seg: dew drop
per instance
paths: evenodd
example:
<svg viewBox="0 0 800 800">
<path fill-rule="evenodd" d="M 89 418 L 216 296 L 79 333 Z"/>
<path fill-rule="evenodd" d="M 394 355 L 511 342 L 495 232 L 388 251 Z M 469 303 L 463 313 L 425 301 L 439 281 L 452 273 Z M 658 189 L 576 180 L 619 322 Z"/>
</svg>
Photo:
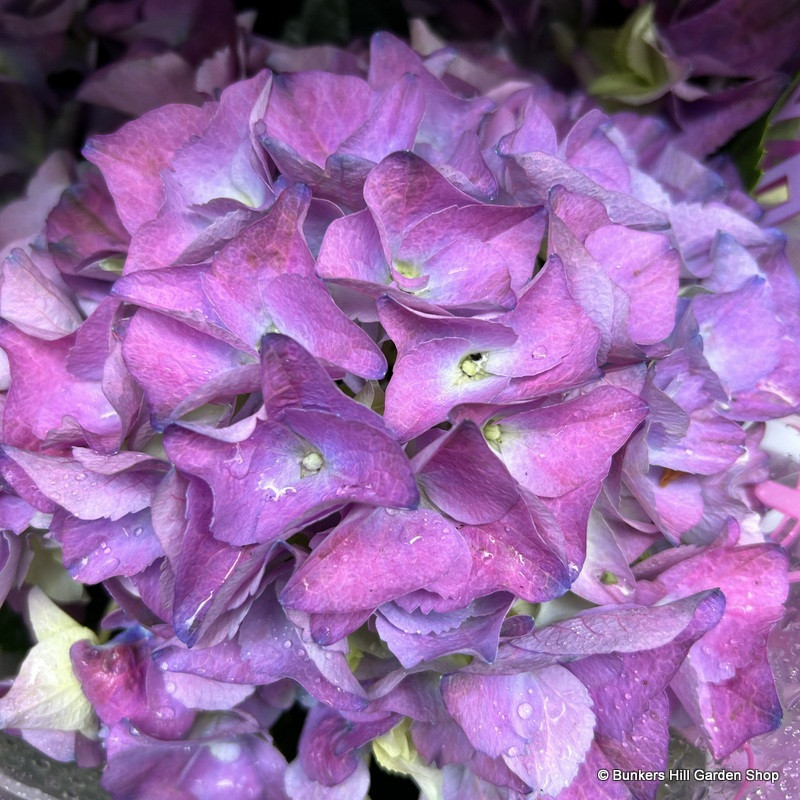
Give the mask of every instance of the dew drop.
<svg viewBox="0 0 800 800">
<path fill-rule="evenodd" d="M 532 711 L 532 706 L 528 703 L 523 703 L 518 706 L 517 711 L 519 717 L 523 719 L 527 719 L 531 717 Z"/>
</svg>

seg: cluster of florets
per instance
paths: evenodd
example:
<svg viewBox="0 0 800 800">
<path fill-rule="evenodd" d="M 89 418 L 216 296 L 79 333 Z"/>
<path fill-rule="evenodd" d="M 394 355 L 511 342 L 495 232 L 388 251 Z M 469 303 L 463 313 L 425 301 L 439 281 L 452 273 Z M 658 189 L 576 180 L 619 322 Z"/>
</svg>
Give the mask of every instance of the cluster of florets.
<svg viewBox="0 0 800 800">
<path fill-rule="evenodd" d="M 565 98 L 514 70 L 433 47 L 424 58 L 390 35 L 378 34 L 366 60 L 329 50 L 286 54 L 283 74 L 263 72 L 227 87 L 215 103 L 163 106 L 87 144 L 77 180 L 64 192 L 57 162 L 46 163 L 27 199 L 3 212 L 0 345 L 7 358 L 3 388 L 0 589 L 5 596 L 27 565 L 28 543 L 47 553 L 56 544 L 72 579 L 104 584 L 117 606 L 103 624 L 115 634 L 101 644 L 34 588 L 28 606 L 38 640 L 0 704 L 0 723 L 64 759 L 101 743 L 107 763 L 103 783 L 116 798 L 172 797 L 362 800 L 369 789 L 368 759 L 414 776 L 427 798 L 654 798 L 659 780 L 598 780 L 598 770 L 665 770 L 671 718 L 719 759 L 778 724 L 781 714 L 765 643 L 788 594 L 787 554 L 761 534 L 755 487 L 769 477 L 761 425 L 800 406 L 800 286 L 784 257 L 782 236 L 757 224 L 758 209 L 732 181 L 681 151 L 658 120 L 602 114 L 583 97 Z M 298 698 L 309 709 L 297 756 L 288 766 L 267 731 Z"/>
</svg>

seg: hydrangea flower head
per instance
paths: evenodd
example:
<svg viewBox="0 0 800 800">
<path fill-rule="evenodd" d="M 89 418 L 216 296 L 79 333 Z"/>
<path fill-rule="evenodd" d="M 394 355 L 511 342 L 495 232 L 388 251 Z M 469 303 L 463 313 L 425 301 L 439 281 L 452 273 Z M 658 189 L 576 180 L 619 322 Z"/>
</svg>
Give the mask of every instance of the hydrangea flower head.
<svg viewBox="0 0 800 800">
<path fill-rule="evenodd" d="M 758 447 L 766 422 L 800 409 L 800 291 L 779 232 L 759 225 L 758 209 L 734 182 L 692 158 L 659 121 L 602 113 L 585 96 L 565 97 L 524 73 L 465 58 L 447 47 L 421 56 L 392 35 L 377 34 L 364 61 L 341 59 L 339 70 L 312 69 L 315 52 L 297 52 L 301 68 L 262 72 L 230 85 L 211 103 L 163 105 L 88 143 L 77 181 L 43 210 L 41 231 L 3 240 L 0 343 L 7 360 L 3 385 L 0 592 L 17 592 L 24 537 L 59 546 L 65 569 L 82 584 L 102 583 L 117 605 L 104 622 L 109 640 L 84 639 L 33 589 L 28 600 L 34 623 L 51 613 L 61 627 L 43 633 L 0 705 L 0 721 L 67 759 L 94 736 L 106 760 L 104 785 L 116 798 L 254 796 L 279 800 L 364 800 L 369 789 L 369 759 L 415 777 L 427 800 L 655 798 L 659 780 L 636 776 L 666 771 L 671 725 L 721 760 L 780 723 L 781 707 L 767 656 L 768 636 L 783 612 L 791 578 L 786 550 L 766 539 L 759 526 L 770 458 Z M 55 716 L 43 713 L 31 679 L 46 649 L 71 658 L 73 709 Z M 296 700 L 308 710 L 296 757 L 288 765 L 268 731 Z"/>
</svg>

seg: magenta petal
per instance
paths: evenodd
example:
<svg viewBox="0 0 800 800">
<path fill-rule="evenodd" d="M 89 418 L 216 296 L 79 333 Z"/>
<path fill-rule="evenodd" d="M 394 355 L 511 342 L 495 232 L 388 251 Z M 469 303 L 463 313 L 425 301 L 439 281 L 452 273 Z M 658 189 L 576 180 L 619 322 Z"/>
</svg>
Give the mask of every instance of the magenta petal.
<svg viewBox="0 0 800 800">
<path fill-rule="evenodd" d="M 202 134 L 190 138 L 177 149 L 169 163 L 169 171 L 164 173 L 164 180 L 175 186 L 186 206 L 200 206 L 220 198 L 229 198 L 252 208 L 261 208 L 273 198 L 272 191 L 253 165 L 256 161 L 251 138 L 249 122 L 252 109 L 270 79 L 269 71 L 265 70 L 251 78 L 234 83 L 223 90 L 212 116 Z"/>
<path fill-rule="evenodd" d="M 662 469 L 650 468 L 644 430 L 634 435 L 625 450 L 623 464 L 623 474 L 627 487 L 652 520 L 670 541 L 676 544 L 680 542 L 683 535 L 701 520 L 703 513 L 703 503 L 702 490 L 697 475 L 682 473 L 670 476 L 670 481 L 662 481 Z"/>
<path fill-rule="evenodd" d="M 670 334 L 675 324 L 680 259 L 677 251 L 671 248 L 667 237 L 661 234 L 633 230 L 619 225 L 602 226 L 590 233 L 585 242 L 586 249 L 601 263 L 610 279 L 624 290 L 629 299 L 628 334 L 634 342 L 644 345 L 660 341 Z"/>
<path fill-rule="evenodd" d="M 325 232 L 316 266 L 316 270 L 320 277 L 327 279 L 348 279 L 383 285 L 388 285 L 392 280 L 392 274 L 386 259 L 379 233 L 370 211 L 366 209 L 334 220 Z"/>
<path fill-rule="evenodd" d="M 392 623 L 391 615 L 387 618 L 389 605 L 386 614 L 379 612 L 376 618 L 376 631 L 404 667 L 411 668 L 424 661 L 431 661 L 439 657 L 456 653 L 466 653 L 474 655 L 488 662 L 493 661 L 497 651 L 501 627 L 512 602 L 512 596 L 503 592 L 474 602 L 467 610 L 468 618 L 453 627 L 421 634 L 416 630 L 406 630 Z M 424 615 L 418 611 L 408 615 L 407 625 L 417 620 L 424 621 Z"/>
<path fill-rule="evenodd" d="M 334 612 L 314 613 L 309 614 L 309 631 L 314 641 L 322 645 L 333 645 L 355 631 L 365 623 L 373 613 L 372 609 L 341 613 Z"/>
<path fill-rule="evenodd" d="M 49 342 L 27 336 L 4 322 L 0 327 L 0 342 L 9 359 L 12 379 L 6 401 L 3 419 L 4 442 L 18 446 L 37 449 L 52 436 L 57 439 L 72 444 L 83 444 L 91 439 L 91 443 L 108 450 L 119 446 L 122 435 L 120 419 L 104 394 L 100 382 L 77 377 L 68 370 L 68 354 L 75 341 L 75 335 Z M 59 391 L 52 393 L 54 383 L 58 385 Z"/>
<path fill-rule="evenodd" d="M 343 653 L 337 650 L 325 649 L 314 643 L 301 640 L 297 628 L 290 623 L 272 595 L 270 600 L 268 591 L 257 600 L 244 622 L 238 637 L 239 641 L 225 640 L 211 647 L 187 649 L 173 645 L 157 654 L 162 669 L 199 675 L 227 683 L 270 685 L 285 677 L 295 680 L 322 702 L 336 708 L 350 711 L 363 710 L 368 702 L 360 685 L 351 674 Z"/>
<path fill-rule="evenodd" d="M 612 778 L 600 782 L 597 776 L 599 771 L 604 769 L 611 773 L 613 766 L 597 744 L 593 742 L 584 759 L 572 783 L 558 795 L 558 800 L 631 800 L 632 796 L 629 790 L 625 784 Z"/>
<path fill-rule="evenodd" d="M 185 707 L 166 690 L 167 677 L 150 658 L 146 641 L 141 641 L 130 644 L 119 642 L 94 647 L 87 641 L 80 641 L 74 645 L 71 651 L 72 664 L 84 691 L 103 722 L 110 727 L 126 718 L 143 733 L 169 740 L 181 738 L 187 734 L 197 713 Z"/>
<path fill-rule="evenodd" d="M 417 460 L 417 477 L 428 498 L 439 508 L 454 519 L 471 524 L 492 523 L 506 514 L 518 502 L 519 497 L 514 480 L 505 468 L 494 458 L 482 434 L 472 422 L 463 421 L 421 453 Z"/>
<path fill-rule="evenodd" d="M 127 515 L 138 512 L 150 505 L 155 488 L 163 474 L 150 468 L 139 469 L 122 466 L 122 470 L 112 474 L 90 471 L 74 459 L 33 453 L 6 445 L 3 449 L 28 475 L 43 494 L 78 518 L 84 520 L 108 519 L 116 522 Z"/>
<path fill-rule="evenodd" d="M 67 290 L 56 273 L 49 277 L 22 249 L 14 249 L 2 264 L 0 275 L 0 316 L 27 335 L 46 340 L 54 340 L 69 335 L 81 325 L 82 319 Z"/>
<path fill-rule="evenodd" d="M 172 622 L 177 635 L 188 646 L 193 646 L 202 638 L 204 645 L 211 644 L 234 631 L 250 607 L 250 601 L 263 576 L 268 557 L 268 549 L 262 546 L 241 548 L 228 545 L 214 538 L 208 528 L 208 521 L 213 516 L 209 489 L 198 481 L 193 481 L 188 488 L 186 508 L 186 529 L 176 561 L 173 614 Z"/>
<path fill-rule="evenodd" d="M 222 199 L 199 209 L 186 209 L 179 196 L 171 196 L 156 217 L 144 223 L 133 235 L 124 267 L 124 274 L 145 270 L 159 269 L 177 264 L 195 264 L 208 260 L 215 251 L 235 237 L 259 215 L 236 201 Z"/>
<path fill-rule="evenodd" d="M 580 613 L 575 617 L 554 623 L 513 642 L 514 647 L 544 654 L 578 657 L 614 652 L 624 653 L 648 650 L 668 644 L 690 626 L 700 604 L 707 604 L 719 616 L 724 608 L 724 597 L 718 589 L 694 594 L 673 602 L 652 607 L 632 605 L 613 607 L 598 607 Z M 591 625 L 592 638 L 585 637 L 586 625 Z"/>
<path fill-rule="evenodd" d="M 114 279 L 114 274 L 103 271 L 98 264 L 102 259 L 120 257 L 127 251 L 130 237 L 119 218 L 113 200 L 99 171 L 92 166 L 77 182 L 64 192 L 58 204 L 47 218 L 46 229 L 50 252 L 60 271 L 66 274 L 84 275 L 107 280 Z"/>
<path fill-rule="evenodd" d="M 354 323 L 338 308 L 321 281 L 301 277 L 297 275 L 283 275 L 269 282 L 265 288 L 268 298 L 266 304 L 275 325 L 280 331 L 293 338 L 319 359 L 368 379 L 379 379 L 386 374 L 386 361 L 379 349 L 366 333 Z"/>
<path fill-rule="evenodd" d="M 262 371 L 262 387 L 265 409 L 270 417 L 279 418 L 282 412 L 291 408 L 301 408 L 305 410 L 317 410 L 356 420 L 380 429 L 384 428 L 381 417 L 363 405 L 347 397 L 335 384 L 324 367 L 293 339 L 279 334 L 267 334 L 261 342 Z"/>
<path fill-rule="evenodd" d="M 198 135 L 203 131 L 213 112 L 213 106 L 198 107 L 187 105 L 172 104 L 158 108 L 127 124 L 113 134 L 92 137 L 84 150 L 85 157 L 100 168 L 115 202 L 118 214 L 129 233 L 133 233 L 144 223 L 156 217 L 165 199 L 160 170 L 168 166 L 175 151 L 193 135 Z"/>
<path fill-rule="evenodd" d="M 285 606 L 311 612 L 348 612 L 374 608 L 399 596 L 423 588 L 447 597 L 457 596 L 469 575 L 471 558 L 463 539 L 454 526 L 434 512 L 426 510 L 402 511 L 378 509 L 368 513 L 360 513 L 349 516 L 333 530 L 291 578 L 280 597 Z M 379 553 L 384 567 L 378 574 L 371 567 Z"/>
<path fill-rule="evenodd" d="M 404 73 L 394 85 L 388 87 L 373 106 L 371 113 L 364 123 L 344 140 L 338 148 L 338 153 L 331 156 L 335 164 L 338 155 L 351 154 L 377 164 L 389 153 L 412 149 L 423 112 L 424 98 L 417 77 L 409 73 Z M 327 165 L 331 172 L 333 164 L 329 161 Z"/>
<path fill-rule="evenodd" d="M 600 358 L 639 355 L 628 335 L 628 325 L 630 302 L 624 290 L 613 282 L 602 266 L 588 251 L 579 238 L 585 234 L 584 227 L 607 224 L 608 218 L 601 204 L 590 198 L 568 193 L 561 187 L 557 187 L 550 194 L 550 208 L 548 238 L 548 254 L 557 254 L 563 262 L 570 292 L 601 332 Z"/>
<path fill-rule="evenodd" d="M 733 293 L 695 298 L 692 304 L 704 343 L 703 352 L 713 370 L 717 373 L 732 396 L 754 387 L 755 382 L 779 365 L 779 354 L 774 343 L 781 338 L 781 323 L 776 315 L 770 287 L 763 278 L 754 277 Z"/>
<path fill-rule="evenodd" d="M 414 506 L 418 500 L 417 490 L 407 459 L 398 446 L 375 427 L 318 411 L 286 410 L 282 416 L 283 423 L 258 423 L 250 438 L 235 444 L 206 436 L 177 427 L 170 427 L 164 434 L 164 444 L 173 462 L 180 468 L 203 479 L 211 486 L 214 497 L 213 533 L 218 539 L 239 545 L 268 541 L 288 536 L 310 522 L 350 502 L 406 507 Z M 307 469 L 303 462 L 315 453 L 314 461 Z"/>
<path fill-rule="evenodd" d="M 595 742 L 616 769 L 635 774 L 638 770 L 651 772 L 666 771 L 669 739 L 669 701 L 664 690 L 677 671 L 695 641 L 719 623 L 723 610 L 722 596 L 709 594 L 698 604 L 686 628 L 671 641 L 658 648 L 625 654 L 596 655 L 571 663 L 569 668 L 589 690 L 597 720 Z M 634 796 L 653 800 L 660 781 L 634 778 L 624 780 Z"/>
<path fill-rule="evenodd" d="M 367 704 L 364 691 L 350 671 L 343 653 L 337 650 L 325 650 L 314 643 L 301 641 L 298 630 L 286 617 L 273 592 L 268 590 L 261 595 L 244 621 L 240 629 L 239 640 L 242 650 L 241 655 L 245 662 L 250 662 L 250 668 L 262 676 L 256 683 L 268 683 L 267 675 L 292 677 L 319 699 L 335 708 L 354 710 L 364 708 Z M 322 678 L 322 683 L 318 684 L 315 678 Z"/>
<path fill-rule="evenodd" d="M 117 340 L 113 331 L 120 318 L 121 302 L 111 296 L 106 296 L 77 330 L 72 347 L 67 355 L 67 367 L 70 373 L 78 377 L 89 380 L 102 380 L 112 350 Z"/>
<path fill-rule="evenodd" d="M 360 78 L 347 75 L 338 75 L 321 72 L 301 72 L 290 74 L 281 74 L 274 77 L 264 120 L 265 132 L 263 139 L 268 150 L 284 174 L 292 180 L 309 183 L 307 171 L 315 165 L 321 172 L 325 167 L 327 158 L 351 135 L 363 124 L 367 117 L 371 92 L 366 82 Z"/>
<path fill-rule="evenodd" d="M 557 665 L 537 671 L 506 676 L 477 676 L 458 674 L 444 678 L 442 692 L 448 709 L 475 747 L 490 756 L 501 757 L 513 772 L 523 779 L 528 786 L 549 795 L 555 795 L 572 781 L 592 741 L 595 717 L 591 709 L 591 699 L 583 684 L 563 667 Z"/>
<path fill-rule="evenodd" d="M 780 618 L 788 591 L 785 553 L 777 545 L 759 544 L 745 547 L 708 549 L 667 569 L 659 575 L 654 587 L 674 597 L 711 586 L 720 586 L 727 600 L 725 614 L 719 625 L 704 636 L 694 647 L 673 681 L 673 687 L 695 723 L 703 729 L 717 758 L 725 757 L 743 742 L 755 735 L 774 729 L 780 721 L 781 709 L 766 657 L 767 638 L 774 623 Z"/>
<path fill-rule="evenodd" d="M 624 444 L 635 428 L 646 417 L 646 406 L 640 399 L 626 390 L 613 387 L 601 387 L 567 402 L 502 417 L 498 422 L 500 433 L 498 448 L 502 459 L 515 479 L 537 496 L 557 497 L 576 488 L 585 481 L 602 479 L 607 473 L 611 456 Z"/>
<path fill-rule="evenodd" d="M 128 326 L 123 342 L 123 355 L 130 372 L 142 386 L 155 424 L 161 427 L 172 418 L 216 399 L 233 399 L 237 394 L 253 390 L 258 384 L 259 367 L 254 358 L 218 340 L 194 330 L 175 320 L 147 309 L 139 309 Z"/>
<path fill-rule="evenodd" d="M 298 274 L 310 277 L 314 275 L 314 261 L 304 237 L 302 226 L 307 216 L 312 194 L 306 186 L 296 185 L 285 189 L 279 196 L 268 213 L 243 229 L 238 235 L 215 254 L 212 263 L 214 274 L 224 281 L 236 282 L 242 280 L 244 271 L 247 280 L 253 274 L 272 278 L 284 274 Z"/>
<path fill-rule="evenodd" d="M 411 228 L 427 216 L 448 207 L 460 207 L 474 204 L 474 200 L 454 187 L 424 160 L 407 152 L 393 154 L 385 159 L 370 174 L 364 186 L 364 198 L 378 225 L 385 246 L 389 252 L 397 252 L 402 239 Z"/>
<path fill-rule="evenodd" d="M 542 602 L 561 595 L 570 587 L 570 575 L 560 553 L 563 546 L 557 535 L 561 530 L 553 531 L 553 522 L 544 514 L 533 514 L 531 510 L 532 501 L 520 498 L 512 509 L 497 521 L 479 525 L 466 525 L 460 530 L 472 553 L 472 574 L 465 590 L 470 596 L 479 597 L 497 591 L 508 591 L 531 603 Z"/>
<path fill-rule="evenodd" d="M 546 202 L 550 190 L 557 185 L 563 186 L 566 190 L 589 196 L 601 202 L 612 221 L 631 226 L 665 227 L 667 220 L 661 212 L 636 200 L 632 195 L 603 187 L 582 172 L 556 157 L 539 152 L 504 157 L 512 179 L 515 196 L 524 203 L 541 204 Z"/>
<path fill-rule="evenodd" d="M 50 527 L 54 536 L 61 544 L 64 564 L 74 579 L 83 583 L 94 584 L 116 575 L 133 575 L 145 569 L 157 558 L 163 555 L 161 545 L 152 528 L 149 510 L 128 514 L 115 521 L 106 519 L 87 521 L 57 512 Z"/>
<path fill-rule="evenodd" d="M 528 379 L 510 388 L 518 400 L 539 396 L 580 384 L 598 376 L 597 357 L 600 341 L 600 335 L 594 323 L 572 297 L 567 284 L 563 264 L 557 256 L 551 256 L 546 264 L 521 296 L 515 309 L 497 319 L 518 334 L 518 340 L 503 352 L 492 356 L 488 363 L 489 370 L 499 375 Z"/>
<path fill-rule="evenodd" d="M 452 317 L 437 317 L 412 311 L 385 297 L 378 302 L 380 320 L 398 347 L 398 356 L 386 394 L 385 422 L 401 440 L 413 438 L 435 424 L 445 420 L 453 407 L 464 402 L 490 402 L 510 384 L 508 378 L 492 374 L 491 359 L 514 343 L 516 336 L 510 328 L 501 324 L 482 320 Z M 487 372 L 476 371 L 476 376 L 470 376 L 461 367 L 468 360 L 479 360 L 485 356 Z"/>
<path fill-rule="evenodd" d="M 623 552 L 620 542 L 627 542 L 630 528 L 620 523 L 613 523 L 600 513 L 594 513 L 589 516 L 586 532 L 586 557 L 581 570 L 571 589 L 577 595 L 600 605 L 626 602 L 634 590 L 635 580 L 629 565 L 629 555 Z M 645 549 L 652 539 L 643 537 L 646 541 L 639 549 Z M 609 583 L 603 582 L 609 578 L 609 572 L 613 577 L 613 582 Z"/>
<path fill-rule="evenodd" d="M 739 425 L 719 416 L 705 406 L 694 412 L 684 435 L 677 440 L 666 440 L 659 446 L 654 442 L 649 441 L 650 463 L 678 471 L 700 474 L 716 474 L 731 466 L 745 452 L 745 433 Z"/>
<path fill-rule="evenodd" d="M 707 277 L 715 266 L 711 259 L 714 246 L 721 231 L 733 236 L 744 247 L 761 249 L 775 243 L 777 231 L 761 227 L 752 220 L 720 202 L 711 201 L 703 204 L 684 202 L 673 205 L 670 211 L 670 219 L 672 234 L 685 263 L 691 274 L 700 277 Z"/>
<path fill-rule="evenodd" d="M 24 538 L 8 530 L 4 530 L 0 535 L 0 603 L 4 604 L 9 593 L 13 589 L 17 588 L 23 579 L 22 568 L 28 571 L 24 560 L 26 545 Z"/>
<path fill-rule="evenodd" d="M 312 779 L 305 773 L 302 764 L 299 760 L 293 762 L 286 768 L 285 784 L 288 800 L 365 800 L 370 783 L 370 777 L 368 768 L 364 759 L 358 759 L 357 766 L 350 776 L 334 786 L 327 786 Z"/>
<path fill-rule="evenodd" d="M 569 163 L 581 170 L 589 177 L 604 187 L 625 192 L 630 192 L 630 169 L 618 147 L 610 139 L 602 127 L 609 119 L 597 109 L 593 109 L 581 117 L 573 126 L 566 137 L 563 146 L 564 153 Z"/>
<path fill-rule="evenodd" d="M 236 775 L 236 788 L 227 792 L 231 800 L 239 800 L 260 795 L 265 800 L 288 800 L 283 788 L 286 761 L 274 745 L 258 732 L 252 719 L 231 721 L 217 716 L 209 728 L 203 727 L 203 737 L 164 742 L 138 732 L 136 736 L 124 722 L 109 730 L 108 742 L 109 762 L 102 779 L 103 786 L 114 795 L 140 800 L 157 797 L 163 800 L 212 800 L 222 785 L 229 789 L 230 775 Z"/>
<path fill-rule="evenodd" d="M 230 330 L 217 313 L 212 301 L 206 296 L 205 285 L 210 269 L 205 266 L 182 266 L 133 272 L 120 278 L 112 288 L 112 297 L 116 297 L 141 307 L 156 311 L 180 321 L 197 330 L 236 347 L 242 343 L 235 331 Z"/>
<path fill-rule="evenodd" d="M 775 686 L 773 673 L 767 654 L 765 642 L 759 642 L 758 649 L 747 667 L 738 669 L 733 677 L 723 682 L 696 682 L 693 675 L 681 674 L 673 682 L 673 688 L 694 721 L 702 720 L 701 725 L 710 742 L 710 747 L 716 759 L 724 759 L 753 737 L 776 730 L 780 725 L 783 718 L 781 703 Z"/>
<path fill-rule="evenodd" d="M 564 547 L 568 561 L 568 566 L 574 577 L 583 565 L 586 553 L 586 539 L 588 522 L 591 510 L 600 492 L 601 482 L 597 480 L 589 480 L 572 490 L 557 497 L 545 497 L 540 499 L 547 512 L 553 516 L 564 535 Z"/>
<path fill-rule="evenodd" d="M 398 285 L 421 299 L 439 306 L 479 311 L 514 307 L 515 297 L 511 289 L 519 290 L 531 277 L 530 253 L 539 247 L 543 231 L 544 218 L 534 209 L 455 203 L 455 197 L 445 198 L 443 207 L 428 206 L 430 192 L 453 192 L 453 187 L 412 159 L 406 175 L 399 164 L 386 160 L 368 178 L 366 190 L 374 192 L 376 198 L 370 209 L 381 234 L 384 258 L 393 261 L 393 275 Z M 354 236 L 355 228 L 347 224 L 332 243 L 331 255 L 336 254 L 340 260 L 356 260 L 379 274 L 387 271 L 375 251 L 370 255 L 363 252 L 366 242 Z M 382 189 L 405 196 L 404 205 L 396 213 L 386 198 L 378 200 L 378 191 Z M 345 258 L 342 245 L 355 249 L 355 259 Z M 363 280 L 366 276 L 362 267 L 361 274 L 350 273 L 349 277 Z M 405 273 L 410 269 L 416 278 L 412 279 Z"/>
<path fill-rule="evenodd" d="M 361 759 L 358 754 L 352 750 L 339 754 L 338 752 L 342 737 L 352 725 L 333 709 L 318 705 L 311 709 L 305 721 L 298 746 L 299 758 L 305 773 L 315 781 L 332 787 L 347 779 L 356 769 Z"/>
<path fill-rule="evenodd" d="M 545 109 L 536 104 L 534 92 L 530 91 L 525 98 L 518 120 L 514 119 L 513 123 L 517 123 L 517 127 L 498 140 L 498 151 L 504 154 L 517 154 L 533 152 L 541 152 L 556 156 L 558 148 L 558 137 L 554 126 Z M 496 112 L 494 123 L 499 125 L 503 119 L 502 112 L 508 109 L 502 109 Z"/>
<path fill-rule="evenodd" d="M 502 263 L 515 291 L 519 291 L 532 277 L 530 253 L 539 249 L 544 231 L 544 216 L 539 208 L 481 205 L 473 204 L 468 206 L 444 207 L 421 220 L 408 230 L 396 255 L 401 260 L 430 264 L 432 277 L 431 289 L 435 290 L 439 284 L 445 291 L 452 280 L 450 305 L 456 305 L 456 289 L 467 294 L 471 291 L 470 281 L 477 286 L 486 278 L 480 274 L 490 268 L 497 270 Z M 498 258 L 497 264 L 490 264 L 484 269 L 465 269 L 476 260 Z M 448 270 L 454 272 L 453 276 L 448 275 Z M 432 302 L 437 302 L 436 297 L 431 297 Z"/>
<path fill-rule="evenodd" d="M 4 492 L 0 494 L 0 530 L 20 534 L 27 528 L 29 523 L 35 512 L 35 510 L 27 501 L 22 498 Z"/>
<path fill-rule="evenodd" d="M 329 459 L 333 489 L 340 481 L 344 484 L 343 491 L 336 487 L 335 494 L 341 498 L 352 492 L 351 500 L 368 504 L 402 508 L 413 508 L 419 503 L 419 494 L 406 455 L 393 439 L 370 423 L 365 423 L 357 419 L 357 414 L 352 414 L 350 419 L 343 419 L 337 414 L 307 411 L 303 409 L 286 409 L 282 415 L 282 420 L 303 439 L 316 445 L 324 459 Z"/>
</svg>

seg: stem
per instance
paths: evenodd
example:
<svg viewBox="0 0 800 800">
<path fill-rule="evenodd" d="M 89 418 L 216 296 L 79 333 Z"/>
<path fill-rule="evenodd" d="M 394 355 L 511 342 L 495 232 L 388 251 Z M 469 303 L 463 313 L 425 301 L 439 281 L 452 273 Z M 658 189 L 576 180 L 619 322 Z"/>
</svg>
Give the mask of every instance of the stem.
<svg viewBox="0 0 800 800">
<path fill-rule="evenodd" d="M 742 747 L 747 757 L 747 769 L 753 769 L 755 766 L 755 758 L 749 742 L 746 742 Z M 744 776 L 740 789 L 732 800 L 743 800 L 745 796 L 748 787 L 751 782 Z"/>
<path fill-rule="evenodd" d="M 780 542 L 781 547 L 788 551 L 800 536 L 800 521 L 798 521 L 784 538 Z"/>
<path fill-rule="evenodd" d="M 785 516 L 781 521 L 771 532 L 766 535 L 768 539 L 774 542 L 777 542 L 786 536 L 790 533 L 791 518 Z"/>
</svg>

